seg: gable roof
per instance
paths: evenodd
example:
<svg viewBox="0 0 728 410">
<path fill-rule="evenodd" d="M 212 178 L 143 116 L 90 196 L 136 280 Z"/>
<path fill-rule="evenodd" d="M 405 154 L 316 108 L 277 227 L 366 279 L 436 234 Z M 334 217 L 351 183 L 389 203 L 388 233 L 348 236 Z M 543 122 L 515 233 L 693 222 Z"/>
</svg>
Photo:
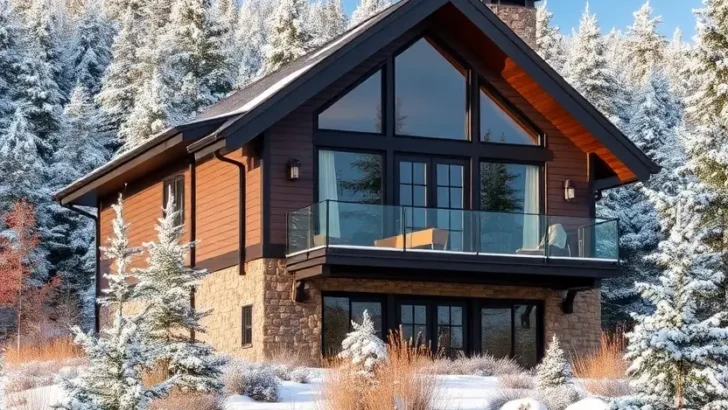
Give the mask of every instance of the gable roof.
<svg viewBox="0 0 728 410">
<path fill-rule="evenodd" d="M 577 119 L 585 132 L 592 135 L 601 148 L 600 158 L 606 162 L 623 164 L 630 171 L 620 175 L 605 188 L 647 178 L 660 168 L 650 159 L 539 56 L 491 10 L 479 0 L 400 0 L 381 12 L 371 17 L 320 48 L 263 77 L 208 108 L 193 121 L 170 129 L 160 134 L 146 145 L 158 145 L 160 137 L 174 135 L 181 129 L 199 124 L 216 124 L 214 130 L 202 137 L 198 134 L 186 146 L 188 152 L 193 153 L 199 158 L 219 149 L 233 150 L 247 143 L 360 64 L 373 54 L 411 29 L 448 4 L 453 6 L 542 88 L 567 113 Z M 97 177 L 99 172 L 95 171 L 54 196 L 62 199 L 75 189 Z M 141 155 L 143 150 L 135 150 L 134 155 L 126 154 L 125 158 Z M 595 145 L 591 140 L 585 145 L 575 144 L 583 148 Z"/>
</svg>

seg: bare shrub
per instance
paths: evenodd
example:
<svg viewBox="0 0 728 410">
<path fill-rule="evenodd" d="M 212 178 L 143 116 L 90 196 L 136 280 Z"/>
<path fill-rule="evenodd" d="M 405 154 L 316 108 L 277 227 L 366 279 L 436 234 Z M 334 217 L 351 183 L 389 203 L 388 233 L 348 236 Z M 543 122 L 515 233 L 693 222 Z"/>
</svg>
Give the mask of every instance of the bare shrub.
<svg viewBox="0 0 728 410">
<path fill-rule="evenodd" d="M 333 369 L 325 375 L 320 399 L 316 406 L 321 410 L 375 410 L 397 408 L 409 410 L 432 410 L 438 398 L 438 386 L 435 378 L 422 372 L 423 368 L 431 362 L 429 349 L 413 346 L 393 332 L 389 335 L 387 348 L 389 361 L 375 369 L 373 380 L 350 372 L 343 368 Z"/>
<path fill-rule="evenodd" d="M 627 369 L 629 365 L 624 359 L 624 354 L 626 346 L 626 339 L 623 331 L 619 331 L 613 334 L 602 333 L 599 348 L 594 351 L 587 353 L 577 353 L 573 355 L 572 362 L 572 370 L 575 377 L 583 379 L 621 379 L 625 377 Z"/>
<path fill-rule="evenodd" d="M 571 385 L 562 385 L 564 386 L 552 387 L 537 391 L 533 398 L 542 403 L 550 410 L 564 410 L 572 404 L 577 402 L 583 398 L 581 394 Z"/>
<path fill-rule="evenodd" d="M 533 396 L 533 392 L 529 390 L 505 389 L 498 389 L 486 397 L 487 403 L 484 410 L 499 410 L 507 403 L 511 401 L 526 398 Z"/>
<path fill-rule="evenodd" d="M 620 379 L 587 379 L 582 381 L 585 390 L 594 395 L 605 397 L 615 397 L 628 396 L 634 394 L 628 380 Z"/>
<path fill-rule="evenodd" d="M 507 358 L 496 358 L 490 355 L 485 354 L 466 357 L 464 355 L 452 360 L 444 357 L 436 358 L 431 365 L 427 367 L 427 372 L 432 374 L 451 375 L 498 376 L 523 373 L 524 369 L 519 366 L 514 360 Z"/>
<path fill-rule="evenodd" d="M 226 394 L 237 394 L 247 396 L 257 401 L 276 402 L 278 398 L 278 382 L 274 373 L 270 365 L 240 361 L 233 361 L 226 366 L 223 373 L 223 379 Z"/>
<path fill-rule="evenodd" d="M 266 361 L 269 362 L 284 365 L 291 369 L 299 367 L 315 367 L 320 365 L 321 363 L 320 357 L 314 357 L 299 349 L 297 350 L 285 348 L 272 349 L 272 352 L 266 354 Z"/>
<path fill-rule="evenodd" d="M 525 373 L 519 373 L 517 374 L 511 374 L 507 375 L 499 376 L 498 380 L 499 386 L 504 389 L 533 389 L 535 386 L 533 376 Z"/>
<path fill-rule="evenodd" d="M 28 362 L 16 365 L 7 375 L 5 390 L 10 393 L 18 392 L 41 387 L 50 386 L 58 382 L 58 377 L 65 377 L 71 375 L 78 375 L 80 369 L 88 363 L 83 357 L 63 360 L 38 362 Z"/>
<path fill-rule="evenodd" d="M 150 410 L 222 410 L 222 399 L 219 395 L 208 394 L 172 393 L 168 398 L 153 401 L 150 405 Z"/>
<path fill-rule="evenodd" d="M 292 370 L 289 374 L 289 380 L 298 383 L 304 384 L 309 382 L 311 377 L 310 372 L 307 368 L 299 367 Z"/>
</svg>

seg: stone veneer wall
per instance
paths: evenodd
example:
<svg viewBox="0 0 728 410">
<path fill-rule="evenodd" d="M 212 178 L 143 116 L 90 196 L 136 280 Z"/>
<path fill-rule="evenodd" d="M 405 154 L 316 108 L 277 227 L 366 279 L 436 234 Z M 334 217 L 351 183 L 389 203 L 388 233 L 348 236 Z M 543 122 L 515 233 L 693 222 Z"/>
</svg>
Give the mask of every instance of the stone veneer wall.
<svg viewBox="0 0 728 410">
<path fill-rule="evenodd" d="M 574 303 L 574 314 L 566 315 L 561 310 L 562 294 L 551 289 L 463 284 L 404 281 L 365 280 L 331 278 L 306 281 L 306 303 L 295 303 L 292 298 L 293 286 L 292 276 L 285 269 L 285 261 L 280 259 L 260 259 L 246 264 L 246 275 L 239 276 L 236 267 L 216 272 L 206 278 L 195 295 L 198 308 L 212 309 L 212 313 L 204 322 L 208 333 L 200 338 L 209 341 L 217 350 L 236 357 L 252 360 L 260 360 L 283 352 L 309 358 L 314 362 L 320 357 L 321 325 L 321 293 L 327 291 L 337 291 L 487 298 L 527 299 L 544 301 L 545 310 L 544 319 L 545 337 L 548 342 L 554 333 L 560 338 L 566 350 L 583 352 L 598 347 L 601 333 L 600 293 L 598 289 L 579 293 Z M 253 346 L 241 347 L 241 306 L 253 304 Z"/>
<path fill-rule="evenodd" d="M 532 7 L 527 7 L 504 5 L 495 5 L 489 4 L 488 6 L 504 22 L 527 43 L 533 48 L 536 46 L 536 9 Z"/>
</svg>

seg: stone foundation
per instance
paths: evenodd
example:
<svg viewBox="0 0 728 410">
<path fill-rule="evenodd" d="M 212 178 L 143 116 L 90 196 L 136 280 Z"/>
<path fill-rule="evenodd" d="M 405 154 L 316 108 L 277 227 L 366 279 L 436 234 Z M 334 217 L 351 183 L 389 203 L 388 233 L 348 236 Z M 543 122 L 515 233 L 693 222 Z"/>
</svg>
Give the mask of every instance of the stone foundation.
<svg viewBox="0 0 728 410">
<path fill-rule="evenodd" d="M 601 332 L 600 295 L 599 290 L 580 292 L 574 301 L 574 314 L 564 314 L 561 309 L 563 293 L 543 288 L 535 288 L 426 282 L 320 278 L 306 282 L 305 303 L 293 302 L 293 279 L 285 269 L 284 260 L 274 259 L 261 259 L 246 264 L 244 277 L 239 275 L 236 267 L 213 273 L 206 278 L 196 294 L 196 306 L 201 309 L 212 309 L 211 313 L 203 322 L 208 332 L 199 338 L 207 341 L 220 351 L 235 357 L 251 360 L 260 360 L 280 354 L 294 354 L 317 361 L 321 354 L 322 292 L 335 291 L 485 298 L 525 299 L 543 301 L 545 309 L 544 316 L 545 341 L 549 341 L 554 333 L 559 337 L 565 350 L 572 352 L 583 352 L 598 347 Z M 253 345 L 248 347 L 241 346 L 242 325 L 241 312 L 244 305 L 253 305 Z"/>
</svg>

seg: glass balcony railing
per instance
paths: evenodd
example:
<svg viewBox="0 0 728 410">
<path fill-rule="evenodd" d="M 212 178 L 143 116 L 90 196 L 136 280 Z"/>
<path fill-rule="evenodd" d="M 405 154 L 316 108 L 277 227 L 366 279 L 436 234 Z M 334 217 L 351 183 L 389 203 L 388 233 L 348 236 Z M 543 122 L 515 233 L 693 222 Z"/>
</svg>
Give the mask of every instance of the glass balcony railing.
<svg viewBox="0 0 728 410">
<path fill-rule="evenodd" d="M 326 247 L 355 248 L 388 251 L 437 252 L 482 255 L 517 256 L 529 258 L 542 258 L 593 259 L 611 261 L 618 261 L 618 220 L 611 220 L 530 214 L 412 207 L 339 202 L 327 200 L 290 213 L 287 217 L 288 240 L 287 251 L 289 257 L 298 253 Z"/>
</svg>

